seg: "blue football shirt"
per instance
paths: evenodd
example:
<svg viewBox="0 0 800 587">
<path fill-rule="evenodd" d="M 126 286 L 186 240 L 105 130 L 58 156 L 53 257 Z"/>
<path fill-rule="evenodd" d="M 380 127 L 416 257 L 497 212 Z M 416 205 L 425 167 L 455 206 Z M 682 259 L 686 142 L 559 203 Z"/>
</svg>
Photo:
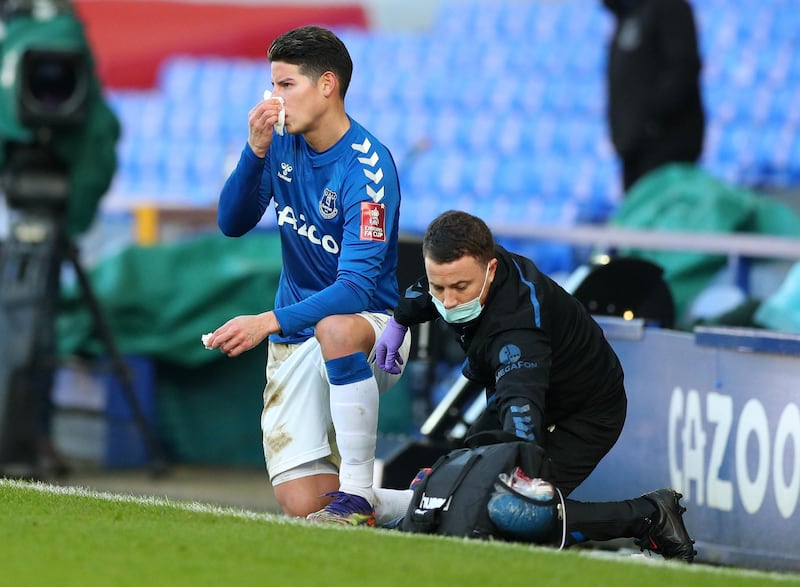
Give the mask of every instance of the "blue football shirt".
<svg viewBox="0 0 800 587">
<path fill-rule="evenodd" d="M 271 202 L 275 212 L 281 240 L 283 266 L 273 308 L 283 331 L 270 339 L 277 342 L 300 342 L 312 336 L 314 325 L 325 316 L 366 311 L 387 312 L 398 302 L 397 268 L 400 191 L 396 167 L 389 150 L 351 117 L 351 129 L 334 145 L 323 153 L 312 150 L 301 135 L 275 135 L 266 157 L 261 159 L 246 145 L 235 169 L 227 180 L 220 195 L 218 221 L 223 232 L 230 236 L 242 236 L 257 224 Z"/>
</svg>

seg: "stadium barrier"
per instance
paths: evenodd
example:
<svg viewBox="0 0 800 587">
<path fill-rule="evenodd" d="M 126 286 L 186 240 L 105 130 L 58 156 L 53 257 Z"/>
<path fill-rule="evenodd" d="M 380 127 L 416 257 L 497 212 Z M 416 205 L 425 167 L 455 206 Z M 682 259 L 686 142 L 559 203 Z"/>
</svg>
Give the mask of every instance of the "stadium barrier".
<svg viewBox="0 0 800 587">
<path fill-rule="evenodd" d="M 696 543 L 699 561 L 772 570 L 800 571 L 800 538 L 795 530 L 800 492 L 800 417 L 795 386 L 800 377 L 800 336 L 740 328 L 701 328 L 689 333 L 647 327 L 642 320 L 626 321 L 616 318 L 597 318 L 625 368 L 629 403 L 627 424 L 617 444 L 583 485 L 573 495 L 574 499 L 609 500 L 623 499 L 669 485 L 683 494 L 686 524 Z"/>
</svg>

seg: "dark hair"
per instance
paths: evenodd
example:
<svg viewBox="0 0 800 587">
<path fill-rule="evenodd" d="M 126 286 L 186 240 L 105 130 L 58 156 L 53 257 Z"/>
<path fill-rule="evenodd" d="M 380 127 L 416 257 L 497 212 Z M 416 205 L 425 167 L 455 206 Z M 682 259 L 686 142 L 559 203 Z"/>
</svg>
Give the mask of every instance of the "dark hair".
<svg viewBox="0 0 800 587">
<path fill-rule="evenodd" d="M 465 212 L 451 210 L 443 213 L 430 223 L 423 238 L 422 248 L 423 256 L 437 263 L 449 263 L 466 256 L 476 257 L 479 261 L 488 263 L 495 255 L 495 246 L 493 237 L 489 228 L 483 220 Z"/>
<path fill-rule="evenodd" d="M 281 35 L 273 41 L 269 48 L 267 55 L 269 61 L 274 62 L 279 61 L 299 66 L 302 74 L 308 76 L 315 81 L 323 74 L 328 71 L 332 71 L 339 81 L 340 97 L 344 99 L 352 76 L 353 64 L 349 53 L 343 42 L 330 30 L 317 26 L 305 26 L 288 31 Z"/>
</svg>

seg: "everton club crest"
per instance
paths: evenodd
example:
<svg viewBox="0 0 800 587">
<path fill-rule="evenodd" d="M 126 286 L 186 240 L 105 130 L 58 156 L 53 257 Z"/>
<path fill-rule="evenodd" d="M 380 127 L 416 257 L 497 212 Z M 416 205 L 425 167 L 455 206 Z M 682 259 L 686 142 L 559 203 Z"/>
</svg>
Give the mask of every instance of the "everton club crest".
<svg viewBox="0 0 800 587">
<path fill-rule="evenodd" d="M 336 192 L 333 191 L 326 187 L 319 203 L 319 210 L 322 217 L 327 220 L 334 218 L 337 214 L 338 210 L 336 206 L 337 196 Z"/>
</svg>

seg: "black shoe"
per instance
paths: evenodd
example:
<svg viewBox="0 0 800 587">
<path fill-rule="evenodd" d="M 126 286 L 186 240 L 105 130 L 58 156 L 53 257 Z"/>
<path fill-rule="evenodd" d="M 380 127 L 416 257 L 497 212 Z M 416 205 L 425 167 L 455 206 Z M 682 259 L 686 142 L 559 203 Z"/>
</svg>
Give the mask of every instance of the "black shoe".
<svg viewBox="0 0 800 587">
<path fill-rule="evenodd" d="M 641 496 L 654 504 L 658 511 L 658 519 L 651 520 L 648 530 L 642 537 L 634 541 L 644 551 L 645 549 L 661 555 L 666 559 L 678 559 L 691 563 L 697 553 L 693 547 L 694 541 L 689 536 L 682 517 L 687 508 L 680 506 L 679 501 L 683 496 L 672 489 L 660 489 Z"/>
</svg>

